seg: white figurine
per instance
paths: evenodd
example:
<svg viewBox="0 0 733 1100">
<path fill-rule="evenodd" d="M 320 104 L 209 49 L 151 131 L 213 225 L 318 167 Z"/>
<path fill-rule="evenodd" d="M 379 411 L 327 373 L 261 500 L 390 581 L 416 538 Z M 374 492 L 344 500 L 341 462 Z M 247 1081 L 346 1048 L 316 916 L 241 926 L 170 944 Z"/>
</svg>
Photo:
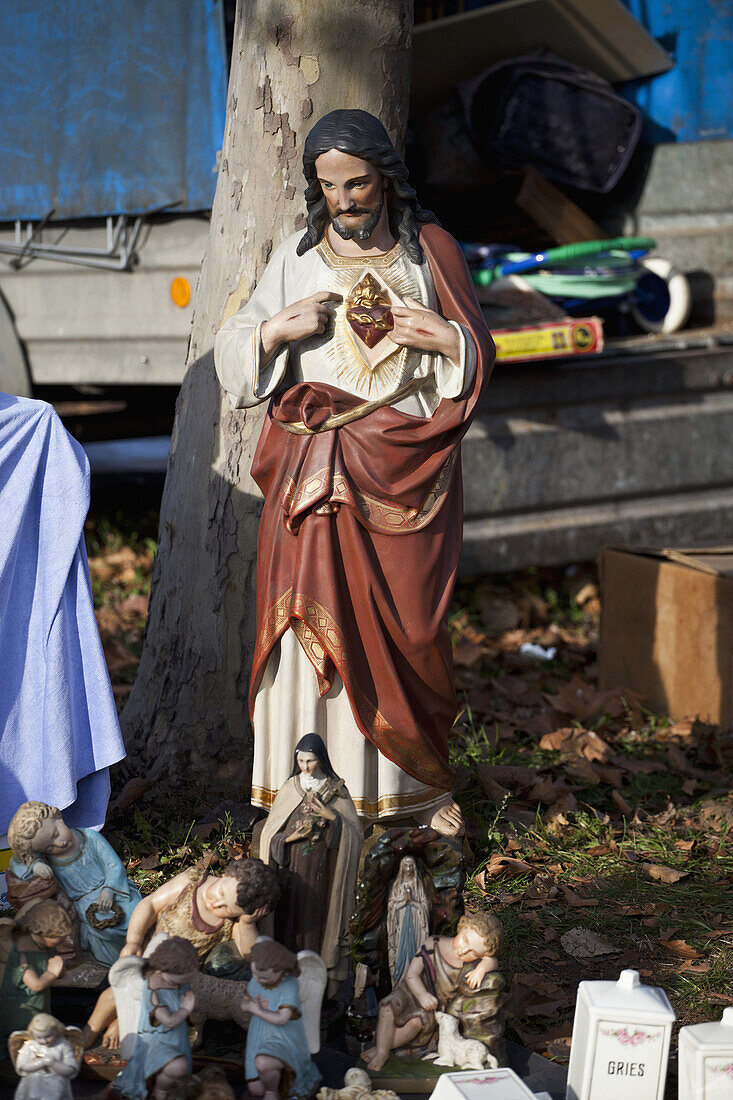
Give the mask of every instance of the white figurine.
<svg viewBox="0 0 733 1100">
<path fill-rule="evenodd" d="M 464 1038 L 459 1031 L 459 1019 L 444 1012 L 436 1011 L 435 1016 L 438 1025 L 439 1033 L 437 1057 L 433 1058 L 435 1065 L 456 1067 L 462 1069 L 498 1068 L 498 1061 L 480 1040 Z"/>
<path fill-rule="evenodd" d="M 353 1067 L 346 1072 L 344 1078 L 344 1086 L 340 1089 L 324 1087 L 319 1090 L 316 1100 L 399 1100 L 398 1094 L 391 1090 L 383 1089 L 373 1089 L 371 1079 L 367 1071 L 357 1067 Z"/>
<path fill-rule="evenodd" d="M 82 1054 L 82 1031 L 74 1026 L 68 1028 L 54 1017 L 45 1013 L 38 1013 L 30 1022 L 27 1030 L 13 1031 L 8 1043 L 11 1058 L 14 1067 L 21 1080 L 15 1091 L 14 1100 L 72 1100 L 73 1095 L 70 1082 L 78 1073 Z"/>
</svg>

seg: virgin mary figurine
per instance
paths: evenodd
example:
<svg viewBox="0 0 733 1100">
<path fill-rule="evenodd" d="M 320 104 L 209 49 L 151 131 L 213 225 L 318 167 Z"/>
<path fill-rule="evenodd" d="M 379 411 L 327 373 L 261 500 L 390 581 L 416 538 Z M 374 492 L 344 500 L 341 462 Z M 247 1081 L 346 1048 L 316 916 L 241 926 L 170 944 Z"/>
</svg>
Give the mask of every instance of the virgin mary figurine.
<svg viewBox="0 0 733 1100">
<path fill-rule="evenodd" d="M 354 904 L 355 887 L 363 834 L 353 801 L 342 779 L 336 776 L 321 736 L 309 733 L 297 743 L 294 753 L 292 774 L 277 792 L 260 839 L 260 858 L 279 868 L 283 894 L 274 917 L 274 937 L 293 951 L 312 950 L 321 955 L 328 969 L 330 983 L 337 983 L 347 978 L 349 937 L 348 924 Z"/>
</svg>

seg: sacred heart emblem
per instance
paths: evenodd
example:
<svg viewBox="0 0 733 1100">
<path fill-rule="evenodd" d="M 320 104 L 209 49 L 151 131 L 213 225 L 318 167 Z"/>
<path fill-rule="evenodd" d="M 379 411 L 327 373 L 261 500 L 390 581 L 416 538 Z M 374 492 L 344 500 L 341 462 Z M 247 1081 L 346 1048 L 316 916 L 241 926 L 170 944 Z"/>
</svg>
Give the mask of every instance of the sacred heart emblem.
<svg viewBox="0 0 733 1100">
<path fill-rule="evenodd" d="M 351 328 L 368 349 L 372 349 L 383 340 L 394 327 L 394 319 L 392 314 L 390 297 L 371 272 L 367 272 L 352 288 L 346 299 L 346 318 Z"/>
</svg>

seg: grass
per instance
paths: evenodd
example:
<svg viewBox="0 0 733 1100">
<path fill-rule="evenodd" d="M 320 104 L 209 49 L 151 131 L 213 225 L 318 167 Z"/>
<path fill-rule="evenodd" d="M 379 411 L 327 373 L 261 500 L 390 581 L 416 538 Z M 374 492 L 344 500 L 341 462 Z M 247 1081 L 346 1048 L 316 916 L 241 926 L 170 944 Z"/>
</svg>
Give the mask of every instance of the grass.
<svg viewBox="0 0 733 1100">
<path fill-rule="evenodd" d="M 733 1002 L 733 906 L 729 899 L 733 873 L 733 802 L 730 797 L 733 748 L 729 737 L 700 723 L 685 725 L 651 713 L 634 697 L 603 699 L 594 687 L 600 602 L 586 593 L 586 609 L 575 605 L 564 574 L 539 571 L 505 578 L 492 586 L 493 598 L 512 601 L 522 611 L 512 629 L 493 632 L 481 618 L 480 601 L 492 617 L 484 578 L 460 586 L 451 619 L 455 652 L 467 656 L 456 672 L 464 706 L 453 735 L 452 754 L 461 782 L 460 802 L 469 818 L 469 839 L 477 862 L 466 888 L 466 905 L 499 911 L 506 934 L 505 967 L 515 975 L 515 1035 L 534 1050 L 566 1062 L 577 986 L 582 979 L 615 979 L 623 967 L 639 969 L 645 982 L 665 988 L 681 1025 L 720 1017 L 723 1005 Z M 569 955 L 561 938 L 578 927 L 594 932 L 608 945 L 609 953 L 581 960 Z M 558 656 L 552 662 L 523 662 L 518 651 L 523 641 L 557 644 Z M 584 685 L 593 710 L 594 691 L 602 703 L 595 714 L 572 713 L 573 694 L 562 689 L 570 682 Z M 542 730 L 566 730 L 563 748 L 549 748 Z M 532 788 L 532 775 L 546 786 L 542 800 Z"/>
</svg>

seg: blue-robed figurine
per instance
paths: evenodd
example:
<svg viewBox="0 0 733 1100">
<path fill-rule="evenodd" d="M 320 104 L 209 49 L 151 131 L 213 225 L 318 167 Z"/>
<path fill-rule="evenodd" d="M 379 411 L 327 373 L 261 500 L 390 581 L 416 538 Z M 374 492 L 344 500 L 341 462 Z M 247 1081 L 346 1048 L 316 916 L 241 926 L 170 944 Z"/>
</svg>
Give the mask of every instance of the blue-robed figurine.
<svg viewBox="0 0 733 1100">
<path fill-rule="evenodd" d="M 198 956 L 193 945 L 180 936 L 163 937 L 148 957 L 140 959 L 135 957 L 120 959 L 110 973 L 110 981 L 114 989 L 120 1015 L 122 1055 L 127 1057 L 127 1064 L 114 1080 L 107 1094 L 109 1100 L 144 1100 L 152 1094 L 156 1097 L 168 1095 L 168 1090 L 182 1077 L 191 1071 L 192 1061 L 186 1021 L 195 1006 L 195 996 L 188 986 L 198 968 Z M 134 1035 L 123 1036 L 123 1014 L 136 1007 L 137 1024 Z"/>
<path fill-rule="evenodd" d="M 263 938 L 257 941 L 251 951 L 252 978 L 241 1006 L 252 1013 L 245 1050 L 245 1077 L 250 1094 L 269 1100 L 304 1100 L 315 1095 L 321 1081 L 321 1076 L 311 1056 L 303 1018 L 298 978 L 300 972 L 297 956 L 275 941 Z"/>
<path fill-rule="evenodd" d="M 15 813 L 8 828 L 8 841 L 13 852 L 8 871 L 24 882 L 39 877 L 56 879 L 73 904 L 80 921 L 80 945 L 106 966 L 115 963 L 125 942 L 128 924 L 134 908 L 141 899 L 139 891 L 128 879 L 123 864 L 109 843 L 95 829 L 69 829 L 57 808 L 41 802 L 31 801 L 23 804 Z"/>
</svg>

